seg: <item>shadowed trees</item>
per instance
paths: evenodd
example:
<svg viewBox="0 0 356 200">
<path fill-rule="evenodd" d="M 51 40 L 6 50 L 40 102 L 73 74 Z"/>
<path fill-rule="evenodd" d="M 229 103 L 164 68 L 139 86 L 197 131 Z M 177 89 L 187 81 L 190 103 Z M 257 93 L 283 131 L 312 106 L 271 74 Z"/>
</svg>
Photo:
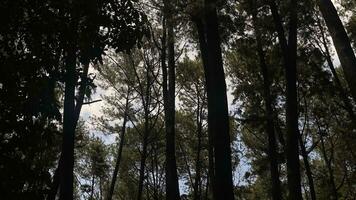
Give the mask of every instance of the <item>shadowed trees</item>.
<svg viewBox="0 0 356 200">
<path fill-rule="evenodd" d="M 331 0 L 317 0 L 319 7 L 322 14 L 334 44 L 343 69 L 344 75 L 350 89 L 352 97 L 356 102 L 356 86 L 355 88 L 356 83 L 355 79 L 356 75 L 356 58 L 353 50 L 351 46 L 350 40 L 342 23 L 340 19 L 336 9 Z"/>
<path fill-rule="evenodd" d="M 167 51 L 167 53 L 163 52 L 161 56 L 162 70 L 162 84 L 163 96 L 165 124 L 166 138 L 166 200 L 179 200 L 180 198 L 178 180 L 175 151 L 176 153 L 175 136 L 175 103 L 176 93 L 175 86 L 176 88 L 175 57 L 175 35 L 174 28 L 175 24 L 174 17 L 175 6 L 173 1 L 165 0 L 163 2 L 163 14 L 164 16 L 163 23 L 166 23 L 163 26 L 164 35 L 166 35 L 162 40 L 162 47 L 162 51 Z M 167 58 L 162 57 L 167 55 Z M 169 62 L 166 65 L 166 60 Z"/>
<path fill-rule="evenodd" d="M 296 0 L 282 1 L 268 0 L 238 1 L 192 0 L 176 1 L 156 0 L 142 1 L 120 0 L 35 1 L 5 0 L 0 3 L 0 141 L 0 192 L 5 199 L 61 199 L 68 200 L 80 198 L 97 199 L 186 199 L 190 200 L 227 199 L 328 199 L 352 199 L 355 195 L 354 186 L 356 178 L 355 135 L 354 66 L 355 56 L 351 46 L 355 41 L 355 2 L 347 0 L 335 5 L 329 0 Z M 336 65 L 333 44 L 341 62 L 341 69 Z M 92 95 L 101 95 L 102 104 L 91 104 L 101 100 Z M 339 16 L 334 6 L 343 9 Z M 334 44 L 329 43 L 327 29 Z M 228 105 L 227 97 L 234 100 Z M 86 122 L 79 121 L 80 115 Z M 225 75 L 224 66 L 229 71 Z M 91 114 L 99 115 L 92 119 Z"/>
<path fill-rule="evenodd" d="M 197 26 L 199 38 L 200 51 L 201 51 L 206 81 L 208 108 L 208 131 L 211 138 L 214 158 L 212 182 L 213 192 L 214 199 L 234 199 L 232 178 L 231 155 L 229 129 L 228 110 L 225 78 L 222 58 L 220 38 L 218 29 L 217 6 L 217 2 L 213 0 L 208 0 L 204 2 L 203 11 L 204 14 L 198 19 Z"/>
</svg>

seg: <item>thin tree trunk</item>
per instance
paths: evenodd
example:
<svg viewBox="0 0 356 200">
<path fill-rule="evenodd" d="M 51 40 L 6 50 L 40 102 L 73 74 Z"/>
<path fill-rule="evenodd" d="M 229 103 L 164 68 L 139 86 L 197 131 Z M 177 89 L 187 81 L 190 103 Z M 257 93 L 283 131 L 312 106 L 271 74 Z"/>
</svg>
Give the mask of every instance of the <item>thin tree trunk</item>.
<svg viewBox="0 0 356 200">
<path fill-rule="evenodd" d="M 197 147 L 196 164 L 196 170 L 194 185 L 194 190 L 193 199 L 196 200 L 200 200 L 201 198 L 201 189 L 200 191 L 201 185 L 201 165 L 200 154 L 201 150 L 202 134 L 202 127 L 200 101 L 199 94 L 199 90 L 196 86 L 198 94 L 197 97 L 197 114 L 196 118 L 197 122 L 197 135 L 198 143 Z"/>
<path fill-rule="evenodd" d="M 92 178 L 91 189 L 90 200 L 94 200 L 94 190 L 95 178 L 93 174 Z"/>
<path fill-rule="evenodd" d="M 151 198 L 150 199 L 149 189 L 149 185 L 147 182 L 146 187 L 146 200 L 150 200 Z"/>
<path fill-rule="evenodd" d="M 153 186 L 154 186 L 153 191 L 153 199 L 155 200 L 159 200 L 158 191 L 158 186 L 159 188 L 158 181 L 159 177 L 157 176 L 158 172 L 158 160 L 157 149 L 157 145 L 156 141 L 153 145 L 153 156 L 151 164 L 152 164 L 152 168 Z M 154 172 L 155 171 L 157 172 Z"/>
<path fill-rule="evenodd" d="M 130 89 L 128 88 L 125 105 L 124 115 L 123 118 L 123 122 L 121 130 L 121 134 L 118 152 L 117 156 L 114 170 L 111 182 L 109 191 L 108 192 L 107 200 L 111 200 L 114 192 L 115 186 L 117 181 L 117 177 L 119 170 L 122 154 L 123 147 L 124 145 L 126 128 L 127 118 L 128 120 L 129 101 Z"/>
<path fill-rule="evenodd" d="M 103 200 L 103 185 L 101 177 L 100 180 L 99 184 L 100 194 L 100 200 Z"/>
<path fill-rule="evenodd" d="M 208 171 L 207 176 L 206 182 L 205 193 L 205 198 L 203 199 L 207 200 L 212 198 L 209 198 L 209 190 L 211 190 L 210 184 L 210 180 L 208 175 L 209 173 Z"/>
<path fill-rule="evenodd" d="M 316 200 L 316 195 L 314 186 L 313 175 L 311 170 L 307 152 L 303 141 L 302 138 L 301 134 L 299 134 L 299 138 L 298 138 L 300 149 L 301 147 L 301 155 L 302 155 L 305 168 L 308 181 L 309 188 L 311 197 L 312 200 Z"/>
<path fill-rule="evenodd" d="M 165 119 L 166 139 L 166 200 L 178 200 L 180 199 L 178 179 L 176 162 L 175 149 L 175 65 L 174 42 L 174 35 L 173 18 L 172 14 L 173 10 L 172 2 L 168 1 L 165 1 L 165 13 L 167 21 L 167 33 L 168 61 L 168 82 L 165 77 L 166 84 L 164 84 L 165 88 L 163 88 L 164 98 Z"/>
<path fill-rule="evenodd" d="M 142 199 L 143 188 L 144 184 L 145 174 L 145 165 L 147 157 L 147 153 L 148 137 L 148 128 L 149 130 L 148 123 L 148 115 L 146 115 L 145 118 L 145 127 L 143 141 L 143 148 L 142 148 L 140 164 L 139 179 L 138 192 L 137 199 L 140 200 Z"/>
<path fill-rule="evenodd" d="M 282 22 L 282 20 L 279 14 L 278 8 L 276 4 L 275 0 L 267 0 L 268 4 L 270 8 L 274 23 L 278 37 L 279 41 L 280 49 L 281 47 L 281 52 L 283 55 L 284 62 L 286 62 L 287 55 L 288 49 L 288 43 L 286 38 L 285 33 Z"/>
<path fill-rule="evenodd" d="M 317 0 L 321 12 L 325 21 L 332 39 L 343 69 L 344 75 L 350 89 L 353 98 L 356 103 L 356 58 L 353 50 L 350 43 L 350 40 L 338 15 L 337 11 L 333 4 L 331 0 Z"/>
<path fill-rule="evenodd" d="M 189 164 L 187 153 L 186 153 L 184 148 L 183 148 L 181 144 L 179 144 L 179 146 L 184 162 L 184 163 L 186 167 L 189 180 L 190 185 L 193 185 L 193 180 L 191 170 Z"/>
<path fill-rule="evenodd" d="M 214 179 L 213 179 L 216 195 L 214 200 L 230 200 L 234 199 L 232 177 L 231 154 L 230 144 L 229 125 L 228 109 L 226 91 L 226 86 L 222 58 L 218 28 L 218 22 L 216 6 L 216 0 L 205 0 L 205 15 L 204 17 L 206 25 L 206 29 L 207 63 L 205 63 L 204 70 L 206 74 L 207 80 L 206 79 L 208 102 L 208 128 L 211 132 L 213 137 L 214 155 L 215 160 L 214 165 Z M 203 53 L 206 50 L 202 50 Z"/>
<path fill-rule="evenodd" d="M 272 98 L 270 89 L 271 83 L 269 76 L 267 65 L 265 59 L 265 54 L 263 50 L 260 31 L 256 25 L 257 21 L 257 8 L 253 8 L 253 13 L 252 15 L 253 19 L 253 23 L 256 34 L 257 50 L 260 62 L 260 66 L 262 74 L 264 85 L 264 97 L 266 113 L 266 130 L 268 138 L 268 153 L 270 165 L 271 182 L 272 192 L 272 199 L 277 200 L 282 199 L 280 184 L 278 162 L 278 158 L 277 145 L 275 133 L 274 128 L 275 127 L 274 122 L 274 118 L 272 106 Z"/>
<path fill-rule="evenodd" d="M 52 184 L 50 189 L 49 192 L 49 193 L 46 199 L 49 200 L 55 200 L 55 198 L 57 194 L 60 182 L 60 170 L 62 163 L 61 165 L 62 160 L 62 156 L 61 154 L 58 162 L 58 165 L 54 173 L 53 178 Z"/>
<path fill-rule="evenodd" d="M 323 136 L 321 136 L 321 148 L 323 156 L 326 166 L 328 170 L 329 176 L 329 180 L 332 191 L 332 194 L 331 199 L 336 200 L 338 200 L 338 197 L 337 190 L 334 178 L 334 175 L 331 162 L 331 159 L 328 158 L 325 147 L 324 140 Z"/>
<path fill-rule="evenodd" d="M 151 91 L 150 86 L 151 82 L 149 72 L 150 74 L 150 72 L 149 65 L 146 70 L 146 89 L 145 94 L 141 94 L 146 96 L 142 97 L 142 101 L 144 105 L 144 132 L 142 144 L 142 148 L 140 165 L 139 178 L 138 192 L 137 196 L 137 200 L 141 200 L 142 198 L 143 189 L 145 177 L 145 165 L 147 157 L 147 151 L 149 132 L 149 119 L 150 95 Z"/>
</svg>

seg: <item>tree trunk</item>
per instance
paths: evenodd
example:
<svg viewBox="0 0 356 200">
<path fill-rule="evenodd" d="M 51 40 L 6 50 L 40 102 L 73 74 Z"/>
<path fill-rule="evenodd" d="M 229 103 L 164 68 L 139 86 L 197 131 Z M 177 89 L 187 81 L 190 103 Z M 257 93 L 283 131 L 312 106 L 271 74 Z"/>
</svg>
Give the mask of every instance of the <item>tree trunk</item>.
<svg viewBox="0 0 356 200">
<path fill-rule="evenodd" d="M 327 61 L 329 67 L 334 77 L 334 79 L 336 86 L 340 93 L 340 97 L 341 97 L 343 101 L 345 106 L 345 110 L 347 111 L 352 122 L 352 123 L 356 125 L 356 119 L 355 114 L 353 110 L 353 106 L 348 97 L 347 94 L 342 85 L 338 75 L 335 69 L 333 62 L 332 63 L 330 52 L 327 44 L 327 40 L 324 33 L 324 30 L 320 22 L 321 21 L 318 21 L 318 25 L 321 32 L 322 40 L 322 44 L 325 50 L 325 57 Z"/>
<path fill-rule="evenodd" d="M 204 199 L 206 200 L 211 199 L 209 196 L 209 189 L 211 192 L 210 182 L 209 173 L 208 171 L 207 176 L 205 190 L 205 195 Z"/>
<path fill-rule="evenodd" d="M 285 37 L 283 26 L 274 0 L 270 0 L 269 4 L 278 35 L 280 45 L 284 61 L 286 78 L 286 118 L 287 134 L 286 149 L 287 167 L 288 189 L 289 192 L 288 197 L 292 200 L 298 200 L 302 199 L 301 186 L 301 181 L 299 165 L 298 134 L 299 136 L 298 125 L 298 117 L 297 108 L 298 104 L 297 100 L 296 73 L 297 41 L 297 0 L 291 0 L 289 7 L 290 15 L 288 41 L 288 43 Z"/>
<path fill-rule="evenodd" d="M 153 157 L 151 161 L 152 169 L 153 188 L 153 199 L 155 200 L 159 200 L 158 190 L 159 184 L 159 178 L 157 174 L 158 174 L 158 161 L 157 144 L 158 143 L 154 142 L 153 147 Z"/>
<path fill-rule="evenodd" d="M 215 190 L 214 200 L 220 199 L 229 200 L 235 199 L 234 198 L 232 178 L 231 155 L 230 142 L 228 109 L 226 91 L 226 86 L 222 58 L 218 28 L 218 22 L 216 6 L 216 0 L 205 0 L 205 15 L 204 17 L 206 25 L 206 44 L 207 50 L 201 49 L 201 53 L 205 52 L 208 53 L 206 57 L 208 62 L 204 63 L 204 70 L 206 74 L 207 95 L 208 99 L 208 128 L 213 136 L 212 140 L 214 148 L 214 156 L 215 160 L 214 165 L 214 177 L 213 179 Z"/>
<path fill-rule="evenodd" d="M 143 189 L 145 176 L 145 165 L 147 157 L 148 136 L 148 128 L 149 130 L 148 123 L 148 115 L 146 115 L 145 118 L 145 127 L 143 141 L 143 145 L 141 155 L 140 165 L 139 178 L 138 192 L 137 196 L 137 200 L 141 200 L 142 198 Z"/>
<path fill-rule="evenodd" d="M 320 139 L 321 143 L 321 148 L 324 160 L 329 174 L 329 180 L 332 191 L 332 194 L 331 199 L 336 200 L 338 199 L 338 197 L 336 185 L 334 179 L 334 173 L 332 167 L 331 158 L 329 159 L 327 155 L 325 147 L 324 140 L 323 136 L 322 135 Z"/>
<path fill-rule="evenodd" d="M 343 69 L 344 75 L 350 89 L 353 98 L 356 103 L 356 58 L 350 43 L 350 40 L 339 17 L 336 9 L 333 4 L 331 0 L 317 0 L 321 12 L 325 21 L 332 39 Z"/>
<path fill-rule="evenodd" d="M 84 64 L 82 78 L 81 76 L 82 80 L 79 90 L 78 94 L 79 92 L 78 98 L 75 105 L 74 112 L 74 124 L 73 126 L 75 131 L 75 129 L 80 116 L 81 109 L 83 105 L 85 94 L 85 93 L 87 86 L 87 82 L 89 66 L 89 62 L 88 62 Z M 61 153 L 57 168 L 56 169 L 53 178 L 52 184 L 49 193 L 47 197 L 47 200 L 55 200 L 56 194 L 57 196 L 58 189 L 60 185 L 60 180 L 61 176 L 60 174 L 62 165 L 61 163 L 63 159 L 62 153 Z"/>
<path fill-rule="evenodd" d="M 49 200 L 55 200 L 55 198 L 57 194 L 60 182 L 60 172 L 62 159 L 62 155 L 61 154 L 58 162 L 58 165 L 54 173 L 53 178 L 52 184 L 47 197 L 46 199 Z"/>
<path fill-rule="evenodd" d="M 213 137 L 213 133 L 211 128 L 209 128 L 211 117 L 210 118 L 208 114 L 208 178 L 208 184 L 210 192 L 208 192 L 209 199 L 217 199 L 214 184 L 214 178 L 215 174 L 214 169 L 214 150 Z M 204 68 L 204 72 L 206 83 L 205 82 L 207 90 L 208 89 L 207 84 L 208 77 L 206 76 L 208 75 L 207 71 L 207 67 L 209 63 L 208 58 L 208 51 L 207 53 L 208 48 L 207 45 L 205 32 L 206 32 L 203 21 L 200 16 L 192 16 L 192 20 L 196 25 L 198 33 L 198 37 L 201 54 L 203 64 Z"/>
<path fill-rule="evenodd" d="M 302 139 L 302 135 L 300 133 L 298 139 L 301 150 L 301 154 L 303 158 L 304 166 L 305 166 L 306 174 L 308 181 L 309 188 L 311 197 L 312 200 L 316 200 L 316 195 L 314 186 L 313 175 L 311 170 L 309 161 L 308 156 L 308 152 L 306 150 L 304 143 Z"/>
<path fill-rule="evenodd" d="M 99 184 L 100 194 L 100 200 L 103 200 L 103 182 L 101 177 L 100 180 Z"/>
<path fill-rule="evenodd" d="M 275 127 L 273 111 L 272 106 L 272 98 L 270 89 L 271 83 L 269 76 L 267 65 L 265 59 L 265 54 L 263 50 L 260 31 L 256 25 L 257 21 L 257 9 L 253 8 L 253 15 L 252 13 L 254 27 L 256 36 L 257 50 L 260 62 L 260 66 L 262 74 L 264 84 L 264 96 L 266 115 L 266 123 L 265 125 L 268 138 L 268 153 L 270 165 L 271 182 L 272 190 L 272 200 L 278 200 L 282 199 L 279 176 L 280 177 L 278 165 L 278 155 L 276 138 L 274 128 Z"/>
<path fill-rule="evenodd" d="M 288 56 L 286 70 L 286 83 L 287 87 L 286 104 L 287 109 L 286 110 L 287 137 L 286 156 L 287 154 L 287 173 L 288 181 L 289 199 L 302 200 L 300 169 L 298 143 L 299 132 L 298 123 L 298 114 L 297 109 L 298 105 L 297 98 L 297 88 L 296 83 L 297 79 L 296 72 L 297 44 L 297 0 L 292 0 L 290 5 L 290 9 L 291 15 L 289 28 L 288 51 Z"/>
<path fill-rule="evenodd" d="M 201 165 L 200 154 L 201 150 L 202 134 L 202 129 L 201 112 L 201 108 L 199 94 L 199 90 L 197 86 L 197 93 L 198 91 L 197 100 L 197 114 L 196 118 L 197 122 L 197 139 L 198 139 L 196 163 L 196 168 L 195 172 L 196 172 L 195 176 L 194 185 L 194 190 L 193 199 L 196 200 L 200 200 L 201 198 Z"/>
<path fill-rule="evenodd" d="M 95 176 L 94 175 L 92 176 L 91 189 L 90 200 L 94 200 L 94 188 L 95 180 Z"/>
<path fill-rule="evenodd" d="M 150 129 L 149 126 L 150 102 L 151 87 L 150 89 L 151 82 L 149 65 L 146 71 L 146 87 L 145 94 L 141 94 L 143 95 L 142 100 L 144 108 L 144 129 L 142 145 L 141 159 L 140 163 L 139 178 L 137 200 L 141 200 L 142 198 L 143 189 L 145 177 L 145 167 L 147 156 L 147 149 Z"/>
<path fill-rule="evenodd" d="M 288 43 L 286 38 L 285 33 L 282 22 L 282 20 L 279 14 L 278 8 L 276 4 L 275 0 L 268 0 L 268 4 L 270 8 L 272 15 L 274 23 L 278 37 L 279 41 L 279 43 L 281 50 L 282 55 L 283 53 L 284 62 L 286 62 L 287 55 L 288 49 Z"/>
<path fill-rule="evenodd" d="M 75 97 L 76 75 L 76 53 L 74 47 L 70 47 L 68 53 L 66 61 L 65 88 L 64 107 L 63 128 L 63 134 L 62 155 L 63 159 L 62 166 L 60 170 L 60 200 L 73 200 L 73 181 L 74 151 L 75 129 L 75 113 L 74 115 L 75 107 Z"/>
<path fill-rule="evenodd" d="M 115 186 L 117 181 L 117 177 L 119 170 L 122 154 L 122 152 L 124 144 L 125 139 L 126 125 L 128 117 L 129 101 L 130 89 L 128 88 L 125 105 L 124 115 L 123 118 L 123 122 L 121 130 L 121 134 L 118 152 L 117 156 L 114 170 L 111 182 L 109 191 L 108 192 L 107 200 L 111 200 L 114 192 Z"/>
<path fill-rule="evenodd" d="M 168 61 L 168 81 L 167 77 L 162 79 L 167 82 L 163 86 L 164 99 L 165 119 L 166 141 L 166 199 L 169 200 L 178 200 L 180 199 L 178 179 L 176 162 L 175 149 L 175 65 L 174 42 L 174 32 L 173 21 L 172 17 L 173 7 L 170 1 L 165 1 L 165 14 L 167 21 L 167 33 Z M 163 74 L 167 76 L 167 73 Z M 161 49 L 164 51 L 166 49 Z M 164 68 L 166 66 L 161 66 Z"/>
</svg>

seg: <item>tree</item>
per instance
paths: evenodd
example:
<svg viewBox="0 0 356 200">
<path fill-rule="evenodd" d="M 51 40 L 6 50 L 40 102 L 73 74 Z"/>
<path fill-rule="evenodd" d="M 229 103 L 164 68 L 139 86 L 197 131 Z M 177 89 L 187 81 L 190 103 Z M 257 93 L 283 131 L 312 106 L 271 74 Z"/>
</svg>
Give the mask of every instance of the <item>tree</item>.
<svg viewBox="0 0 356 200">
<path fill-rule="evenodd" d="M 344 74 L 351 92 L 352 97 L 356 102 L 356 88 L 353 86 L 356 85 L 355 81 L 356 73 L 356 59 L 355 55 L 351 46 L 350 40 L 340 19 L 337 13 L 337 11 L 333 4 L 330 0 L 317 0 L 318 4 L 325 21 L 339 57 L 341 64 L 343 68 Z"/>
<path fill-rule="evenodd" d="M 297 109 L 298 105 L 297 101 L 296 74 L 297 45 L 297 1 L 291 0 L 288 6 L 290 14 L 288 40 L 285 38 L 284 29 L 279 15 L 277 6 L 274 0 L 271 0 L 269 4 L 277 31 L 283 57 L 286 77 L 286 113 L 287 133 L 286 152 L 288 175 L 288 182 L 289 198 L 294 199 L 302 199 L 302 196 L 300 182 L 301 182 L 299 164 L 298 135 L 299 134 L 298 127 L 298 113 Z"/>
<path fill-rule="evenodd" d="M 164 1 L 164 9 L 163 13 L 164 17 L 163 23 L 165 23 L 163 32 L 167 32 L 167 38 L 163 38 L 168 41 L 162 40 L 162 43 L 167 43 L 162 45 L 162 51 L 166 51 L 166 47 L 168 51 L 167 59 L 168 58 L 168 70 L 165 62 L 166 58 L 163 58 L 167 53 L 162 53 L 162 63 L 163 82 L 162 86 L 163 92 L 164 110 L 165 118 L 166 140 L 166 200 L 180 200 L 178 179 L 176 161 L 175 150 L 176 152 L 175 143 L 175 95 L 176 97 L 175 88 L 175 60 L 174 37 L 174 17 L 173 19 L 174 7 L 175 5 L 169 1 Z"/>
<path fill-rule="evenodd" d="M 229 130 L 228 109 L 227 103 L 225 78 L 222 60 L 218 28 L 217 9 L 216 1 L 212 1 L 206 0 L 204 7 L 204 17 L 205 29 L 199 24 L 197 24 L 198 28 L 199 40 L 206 80 L 208 104 L 208 130 L 211 134 L 208 135 L 212 138 L 212 143 L 214 151 L 214 164 L 213 189 L 214 199 L 234 199 L 232 178 L 231 155 Z"/>
<path fill-rule="evenodd" d="M 209 191 L 208 174 L 207 163 L 203 161 L 208 151 L 207 147 L 206 122 L 206 110 L 207 105 L 204 75 L 203 69 L 200 59 L 191 60 L 186 57 L 178 64 L 177 75 L 177 85 L 181 88 L 178 96 L 181 103 L 179 113 L 177 114 L 179 131 L 179 136 L 177 136 L 183 159 L 186 166 L 184 170 L 188 173 L 189 180 L 187 181 L 192 189 L 192 195 L 194 200 L 207 199 Z M 192 138 L 191 135 L 197 136 Z M 204 189 L 204 182 L 205 184 L 205 192 Z"/>
<path fill-rule="evenodd" d="M 107 39 L 112 41 L 109 45 L 119 50 L 124 50 L 130 48 L 140 40 L 145 33 L 145 29 L 142 27 L 144 22 L 141 13 L 135 9 L 130 1 L 110 2 L 102 2 L 98 5 L 93 1 L 89 3 L 81 2 L 69 3 L 68 13 L 69 21 L 66 25 L 69 35 L 64 35 L 66 38 L 64 45 L 66 45 L 65 52 L 65 77 L 64 75 L 65 89 L 63 127 L 62 163 L 60 161 L 60 199 L 73 199 L 73 175 L 74 153 L 74 140 L 75 128 L 83 101 L 75 101 L 75 91 L 78 79 L 76 68 L 77 58 L 77 54 L 79 50 L 81 56 L 79 60 L 83 65 L 84 73 L 92 60 L 95 62 L 100 61 L 106 44 Z M 127 38 L 125 34 L 130 32 L 135 34 L 132 38 Z M 106 32 L 100 31 L 103 25 L 110 30 Z M 82 30 L 86 31 L 82 34 L 76 35 Z M 83 21 L 80 21 L 81 16 L 87 19 Z M 86 77 L 84 74 L 84 80 L 80 80 L 85 83 Z M 79 91 L 78 94 L 86 94 L 82 91 Z M 86 91 L 86 87 L 83 87 L 82 90 Z M 136 26 L 130 26 L 131 22 Z M 129 18 L 126 16 L 135 16 Z M 84 98 L 76 98 L 82 100 Z M 117 17 L 112 17 L 113 14 Z M 107 10 L 109 8 L 112 10 Z"/>
<path fill-rule="evenodd" d="M 257 52 L 259 59 L 259 64 L 261 69 L 263 81 L 264 91 L 264 100 L 266 116 L 266 130 L 268 137 L 268 152 L 270 164 L 270 170 L 272 186 L 272 198 L 276 200 L 278 199 L 282 199 L 280 184 L 278 164 L 278 148 L 276 139 L 275 135 L 275 126 L 273 108 L 273 101 L 271 93 L 271 88 L 270 90 L 271 84 L 270 77 L 268 67 L 265 58 L 265 53 L 263 49 L 262 43 L 261 32 L 258 28 L 257 14 L 257 5 L 252 4 L 253 8 L 252 8 L 252 21 L 254 28 L 256 40 Z"/>
<path fill-rule="evenodd" d="M 108 159 L 108 151 L 106 146 L 101 139 L 92 136 L 86 135 L 81 143 L 80 152 L 83 155 L 78 155 L 77 165 L 78 173 L 80 180 L 79 182 L 80 186 L 80 190 L 83 190 L 82 195 L 89 199 L 103 199 L 104 195 L 104 183 L 106 183 L 108 179 L 108 174 L 107 172 L 109 167 L 107 157 Z M 83 181 L 85 183 L 80 183 Z M 88 195 L 83 195 L 86 193 Z"/>
<path fill-rule="evenodd" d="M 126 93 L 126 95 L 124 98 L 125 103 L 121 106 L 119 106 L 120 113 L 122 116 L 122 123 L 120 131 L 120 141 L 118 145 L 118 150 L 111 182 L 110 183 L 110 187 L 106 198 L 107 200 L 111 200 L 114 192 L 115 186 L 118 182 L 117 179 L 120 167 L 121 160 L 122 156 L 122 153 L 125 141 L 126 126 L 128 121 L 130 108 L 131 107 L 130 102 L 131 90 L 129 82 L 125 76 L 125 73 L 118 73 L 115 69 L 114 70 L 112 66 L 105 66 L 100 69 L 100 74 L 104 82 L 109 83 L 105 86 L 102 87 L 110 88 L 114 88 L 115 91 L 120 92 L 121 92 L 120 88 L 117 87 L 117 83 L 114 82 L 116 82 L 118 77 L 114 75 L 115 76 L 112 75 L 116 72 L 118 76 L 121 75 L 125 77 L 123 81 L 127 83 L 127 87 L 126 91 L 122 91 Z M 99 123 L 102 123 L 102 126 L 104 126 L 104 129 L 108 129 L 108 131 L 113 131 L 111 126 L 110 126 L 102 119 L 98 119 Z"/>
<path fill-rule="evenodd" d="M 58 44 L 56 38 L 58 34 L 52 23 L 54 19 L 44 6 L 52 1 L 35 2 L 3 1 L 0 6 L 2 27 L 0 29 L 0 43 L 1 47 L 0 54 L 1 65 L 0 86 L 0 117 L 1 121 L 0 130 L 0 162 L 1 168 L 0 177 L 2 181 L 0 188 L 3 198 L 10 199 L 15 198 L 44 199 L 51 181 L 51 176 L 50 172 L 55 163 L 58 152 L 58 147 L 60 127 L 58 125 L 61 119 L 58 86 L 58 70 L 60 63 Z"/>
<path fill-rule="evenodd" d="M 334 5 L 328 0 L 308 1 L 242 0 L 238 1 L 192 0 L 177 1 L 159 0 L 138 1 L 124 0 L 31 1 L 3 0 L 0 4 L 0 157 L 0 191 L 4 199 L 101 199 L 145 199 L 150 200 L 173 199 L 191 200 L 230 199 L 351 199 L 355 196 L 356 164 L 355 103 L 350 82 L 351 73 L 345 74 L 345 61 L 339 65 L 336 52 L 340 59 L 350 61 L 351 50 L 338 52 L 342 46 L 355 47 L 355 1 L 343 0 Z M 329 42 L 329 33 L 334 42 Z"/>
</svg>

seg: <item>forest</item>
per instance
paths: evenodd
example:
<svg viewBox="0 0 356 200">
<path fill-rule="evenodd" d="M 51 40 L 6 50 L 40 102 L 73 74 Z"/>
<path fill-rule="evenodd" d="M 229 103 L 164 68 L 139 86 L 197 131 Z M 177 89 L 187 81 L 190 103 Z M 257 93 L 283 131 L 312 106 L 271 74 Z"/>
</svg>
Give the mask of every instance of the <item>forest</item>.
<svg viewBox="0 0 356 200">
<path fill-rule="evenodd" d="M 0 0 L 0 199 L 7 200 L 288 200 L 356 200 L 356 0 Z"/>
</svg>

